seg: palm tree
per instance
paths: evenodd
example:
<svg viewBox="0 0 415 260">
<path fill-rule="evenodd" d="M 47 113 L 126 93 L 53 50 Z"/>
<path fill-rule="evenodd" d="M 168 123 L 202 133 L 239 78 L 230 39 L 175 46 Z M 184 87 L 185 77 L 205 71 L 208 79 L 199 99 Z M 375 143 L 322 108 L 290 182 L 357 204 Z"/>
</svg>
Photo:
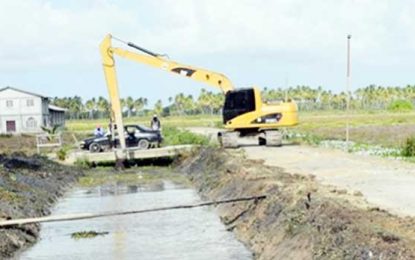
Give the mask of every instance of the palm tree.
<svg viewBox="0 0 415 260">
<path fill-rule="evenodd" d="M 162 111 L 163 111 L 163 107 L 162 102 L 163 101 L 159 100 L 155 103 L 154 108 L 154 113 L 158 115 L 161 115 Z"/>
<path fill-rule="evenodd" d="M 206 115 L 209 110 L 211 114 L 213 112 L 212 107 L 212 94 L 211 92 L 207 92 L 204 88 L 202 88 L 198 98 L 197 103 L 196 105 L 201 109 L 202 113 L 206 113 Z"/>
<path fill-rule="evenodd" d="M 176 95 L 174 99 L 174 104 L 175 108 L 180 116 L 184 114 L 184 101 L 185 97 L 183 93 L 180 93 Z"/>
<path fill-rule="evenodd" d="M 110 105 L 106 98 L 105 98 L 101 96 L 98 99 L 97 104 L 97 108 L 101 115 L 101 118 L 105 117 L 109 115 L 111 110 Z"/>
<path fill-rule="evenodd" d="M 148 102 L 147 98 L 139 97 L 141 98 L 136 99 L 134 102 L 134 109 L 136 112 L 136 116 L 139 111 L 140 111 L 146 106 Z"/>
<path fill-rule="evenodd" d="M 127 97 L 127 98 L 123 100 L 123 107 L 127 109 L 127 116 L 128 118 L 131 117 L 133 111 L 135 107 L 135 103 L 134 99 L 130 96 Z"/>
<path fill-rule="evenodd" d="M 87 111 L 89 114 L 89 119 L 93 119 L 94 117 L 94 112 L 97 108 L 97 103 L 95 99 L 96 98 L 93 98 L 89 100 L 85 103 L 85 107 Z"/>
<path fill-rule="evenodd" d="M 72 97 L 74 98 L 70 97 L 69 99 L 68 106 L 69 106 L 69 110 L 72 115 L 71 114 L 71 118 L 78 119 L 81 111 L 83 110 L 83 105 L 81 97 L 77 96 Z"/>
</svg>

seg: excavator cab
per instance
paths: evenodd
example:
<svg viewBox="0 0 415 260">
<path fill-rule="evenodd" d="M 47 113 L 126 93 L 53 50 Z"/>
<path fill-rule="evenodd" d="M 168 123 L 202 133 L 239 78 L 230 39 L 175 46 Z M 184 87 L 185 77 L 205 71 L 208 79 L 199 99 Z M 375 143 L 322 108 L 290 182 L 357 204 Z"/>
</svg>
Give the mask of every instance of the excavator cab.
<svg viewBox="0 0 415 260">
<path fill-rule="evenodd" d="M 227 92 L 225 97 L 225 101 L 223 109 L 223 123 L 225 124 L 232 119 L 240 115 L 250 112 L 255 111 L 256 107 L 255 102 L 255 97 L 254 88 L 248 89 L 242 89 L 232 90 Z"/>
</svg>

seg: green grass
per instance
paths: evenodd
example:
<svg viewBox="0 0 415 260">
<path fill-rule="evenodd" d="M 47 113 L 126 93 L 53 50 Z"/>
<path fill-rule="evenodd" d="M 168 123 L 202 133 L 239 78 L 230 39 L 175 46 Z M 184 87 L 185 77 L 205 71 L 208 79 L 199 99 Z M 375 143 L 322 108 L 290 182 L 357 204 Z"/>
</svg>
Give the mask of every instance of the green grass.
<svg viewBox="0 0 415 260">
<path fill-rule="evenodd" d="M 221 122 L 221 117 L 217 115 L 196 115 L 194 116 L 176 116 L 164 117 L 160 118 L 161 123 L 163 129 L 167 127 L 190 127 L 194 126 L 217 127 Z M 92 133 L 96 126 L 101 125 L 105 130 L 110 122 L 106 119 L 97 119 L 95 120 L 68 120 L 66 123 L 66 129 L 73 132 L 83 132 L 88 131 Z M 124 124 L 138 124 L 146 126 L 149 126 L 152 117 L 132 117 L 130 118 L 124 118 Z"/>
<path fill-rule="evenodd" d="M 349 116 L 343 111 L 314 111 L 310 112 L 304 111 L 299 112 L 300 125 L 289 129 L 291 131 L 311 135 L 313 139 L 320 140 L 330 139 L 341 140 L 345 139 L 345 129 L 347 118 L 351 126 L 350 133 L 351 140 L 358 143 L 378 145 L 389 147 L 399 147 L 403 146 L 407 138 L 414 134 L 415 120 L 415 112 L 394 112 L 383 110 L 374 110 L 372 111 L 351 111 Z M 217 115 L 197 115 L 195 116 L 176 116 L 161 118 L 162 127 L 165 138 L 165 145 L 186 143 L 207 144 L 201 138 L 192 136 L 185 132 L 179 132 L 174 127 L 180 128 L 187 127 L 221 127 L 221 116 Z M 78 134 L 87 132 L 91 133 L 98 123 L 106 128 L 108 120 L 71 120 L 67 122 L 67 129 Z M 125 119 L 125 123 L 136 123 L 144 125 L 149 125 L 150 117 L 134 117 Z"/>
<path fill-rule="evenodd" d="M 384 111 L 351 111 L 349 118 L 351 127 L 374 125 L 381 125 L 385 126 L 397 124 L 415 124 L 415 112 L 401 112 L 403 113 Z M 300 124 L 295 128 L 302 130 L 307 130 L 324 127 L 335 128 L 344 126 L 348 115 L 343 111 L 311 111 L 313 112 L 299 111 Z M 217 115 L 196 115 L 194 116 L 174 116 L 161 118 L 162 127 L 192 127 L 196 126 L 205 127 L 216 127 L 221 126 L 221 116 Z M 108 124 L 108 120 L 104 119 L 98 119 L 94 120 L 67 120 L 66 127 L 69 131 L 80 132 L 89 131 L 92 133 L 97 124 L 106 128 Z M 130 118 L 124 118 L 125 124 L 139 124 L 148 126 L 151 118 L 149 117 L 132 117 Z"/>
<path fill-rule="evenodd" d="M 310 130 L 323 127 L 328 128 L 344 127 L 348 118 L 351 127 L 372 126 L 387 126 L 399 124 L 415 124 L 415 112 L 396 113 L 385 111 L 351 111 L 350 116 L 349 116 L 343 111 L 326 111 L 318 112 L 315 111 L 311 112 L 299 112 L 300 123 L 297 129 L 304 130 Z"/>
<path fill-rule="evenodd" d="M 398 148 L 403 146 L 407 138 L 411 137 L 414 133 L 415 127 L 415 112 L 405 112 L 401 113 L 397 112 L 379 111 L 352 111 L 348 117 L 344 111 L 324 111 L 320 112 L 314 111 L 312 112 L 301 112 L 299 116 L 300 118 L 300 124 L 291 130 L 298 133 L 315 136 L 314 138 L 322 140 L 345 140 L 346 121 L 349 120 L 350 130 L 350 140 L 358 143 L 384 146 Z"/>
<path fill-rule="evenodd" d="M 79 184 L 84 187 L 93 187 L 109 183 L 113 183 L 136 184 L 143 184 L 148 183 L 156 179 L 160 179 L 158 175 L 142 174 L 133 173 L 113 174 L 109 174 L 101 172 L 92 172 L 81 178 L 80 177 Z"/>
<path fill-rule="evenodd" d="M 9 191 L 1 187 L 0 188 L 0 200 L 2 201 L 15 202 L 21 200 L 21 196 L 15 193 L 16 192 Z"/>
<path fill-rule="evenodd" d="M 208 137 L 198 134 L 196 134 L 184 129 L 180 129 L 176 127 L 165 127 L 162 132 L 164 139 L 163 144 L 164 146 L 171 145 L 188 144 L 205 145 L 203 146 L 209 145 L 210 141 Z"/>
<path fill-rule="evenodd" d="M 391 103 L 388 107 L 389 112 L 390 111 L 397 112 L 406 112 L 413 111 L 414 107 L 411 101 L 407 100 L 396 100 L 392 102 Z"/>
<path fill-rule="evenodd" d="M 184 185 L 188 185 L 189 183 L 186 177 L 180 174 L 176 174 L 169 171 L 169 168 L 164 168 L 140 167 L 140 172 L 137 172 L 137 170 L 127 170 L 123 173 L 117 173 L 109 172 L 104 169 L 100 169 L 92 170 L 88 171 L 87 174 L 79 179 L 79 185 L 83 187 L 94 187 L 102 185 L 111 183 L 124 184 L 134 185 L 143 184 L 149 184 L 162 181 L 167 179 L 175 183 Z"/>
<path fill-rule="evenodd" d="M 406 140 L 405 144 L 403 146 L 402 152 L 402 156 L 409 157 L 414 157 L 415 155 L 415 135 Z"/>
</svg>

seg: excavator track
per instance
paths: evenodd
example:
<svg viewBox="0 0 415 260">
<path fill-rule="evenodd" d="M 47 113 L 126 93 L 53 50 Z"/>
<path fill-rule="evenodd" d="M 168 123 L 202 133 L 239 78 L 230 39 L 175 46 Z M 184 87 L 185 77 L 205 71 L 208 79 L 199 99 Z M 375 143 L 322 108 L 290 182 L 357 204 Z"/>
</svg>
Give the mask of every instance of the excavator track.
<svg viewBox="0 0 415 260">
<path fill-rule="evenodd" d="M 237 148 L 239 147 L 238 142 L 239 133 L 237 132 L 219 132 L 218 135 L 218 139 L 221 146 L 221 147 L 226 148 Z"/>
<path fill-rule="evenodd" d="M 282 146 L 282 142 L 283 136 L 281 131 L 275 130 L 266 130 L 268 131 L 264 131 L 265 137 L 265 145 L 268 146 Z"/>
</svg>

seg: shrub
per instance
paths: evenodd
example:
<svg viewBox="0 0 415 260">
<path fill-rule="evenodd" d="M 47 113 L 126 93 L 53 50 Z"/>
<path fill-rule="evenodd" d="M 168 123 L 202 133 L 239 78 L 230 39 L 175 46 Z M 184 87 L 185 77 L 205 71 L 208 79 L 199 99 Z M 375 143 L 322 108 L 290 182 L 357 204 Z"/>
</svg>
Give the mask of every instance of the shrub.
<svg viewBox="0 0 415 260">
<path fill-rule="evenodd" d="M 407 157 L 414 157 L 415 155 L 415 136 L 407 138 L 407 139 L 402 149 L 402 156 Z"/>
<path fill-rule="evenodd" d="M 213 127 L 219 128 L 223 128 L 224 126 L 222 121 L 215 121 L 213 125 Z"/>
<path fill-rule="evenodd" d="M 164 139 L 163 144 L 166 145 L 192 144 L 203 145 L 208 145 L 209 143 L 209 138 L 203 135 L 196 134 L 189 131 L 173 127 L 165 127 L 162 132 Z"/>
<path fill-rule="evenodd" d="M 61 147 L 56 153 L 56 155 L 59 160 L 64 161 L 67 157 L 69 149 L 68 147 Z"/>
<path fill-rule="evenodd" d="M 394 101 L 393 101 L 389 104 L 388 109 L 389 111 L 398 112 L 403 112 L 410 111 L 414 109 L 413 104 L 408 100 L 396 100 Z"/>
<path fill-rule="evenodd" d="M 81 168 L 87 169 L 92 167 L 92 163 L 85 157 L 86 158 L 77 158 L 74 163 L 77 166 Z"/>
</svg>

